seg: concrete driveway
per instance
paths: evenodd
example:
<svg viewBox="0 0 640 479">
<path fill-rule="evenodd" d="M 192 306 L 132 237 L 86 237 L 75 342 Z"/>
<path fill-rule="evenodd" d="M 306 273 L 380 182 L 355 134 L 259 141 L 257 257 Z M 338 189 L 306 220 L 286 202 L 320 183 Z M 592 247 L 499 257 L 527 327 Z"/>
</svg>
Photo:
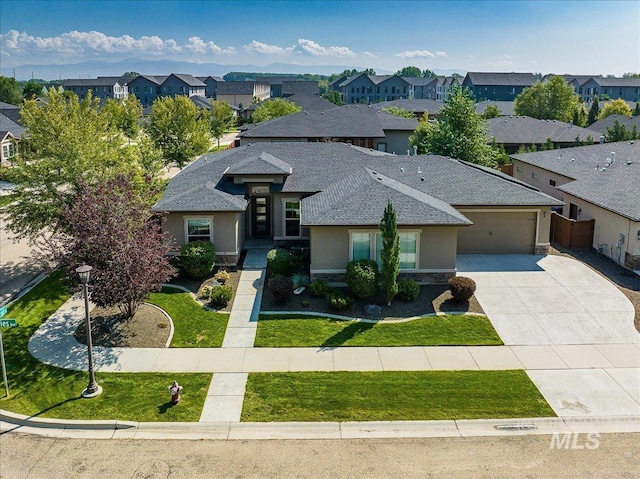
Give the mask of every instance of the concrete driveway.
<svg viewBox="0 0 640 479">
<path fill-rule="evenodd" d="M 458 274 L 470 277 L 477 283 L 476 297 L 498 333 L 506 345 L 560 345 L 565 344 L 640 343 L 640 335 L 634 327 L 634 308 L 625 296 L 612 283 L 575 259 L 554 255 L 459 255 L 457 259 Z"/>
</svg>

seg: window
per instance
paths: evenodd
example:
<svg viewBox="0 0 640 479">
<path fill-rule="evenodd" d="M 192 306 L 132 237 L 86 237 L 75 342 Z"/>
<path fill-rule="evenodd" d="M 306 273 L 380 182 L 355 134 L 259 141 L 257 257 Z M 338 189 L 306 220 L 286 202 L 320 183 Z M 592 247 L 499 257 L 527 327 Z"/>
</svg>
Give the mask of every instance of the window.
<svg viewBox="0 0 640 479">
<path fill-rule="evenodd" d="M 538 180 L 539 178 L 539 176 L 537 172 L 532 172 L 531 177 L 533 178 L 531 179 Z"/>
<path fill-rule="evenodd" d="M 556 180 L 552 179 L 550 179 L 549 182 L 550 185 L 555 187 L 556 185 Z"/>
<path fill-rule="evenodd" d="M 15 156 L 15 148 L 13 143 L 9 143 L 9 144 L 2 145 L 2 158 L 5 159 L 11 158 Z"/>
<path fill-rule="evenodd" d="M 519 165 L 516 166 L 516 170 L 518 173 L 522 173 L 522 171 L 523 171 L 521 166 Z"/>
<path fill-rule="evenodd" d="M 372 259 L 376 261 L 380 264 L 380 260 L 382 248 L 382 236 L 380 232 L 350 232 L 350 238 L 351 246 L 350 251 L 352 260 L 365 259 Z M 400 248 L 400 270 L 418 269 L 418 232 L 399 232 Z"/>
<path fill-rule="evenodd" d="M 284 215 L 283 213 L 284 221 L 284 236 L 301 237 L 300 218 L 300 200 L 291 200 L 283 199 Z"/>
<path fill-rule="evenodd" d="M 185 242 L 190 243 L 194 241 L 203 240 L 213 241 L 212 228 L 212 218 L 185 218 Z"/>
</svg>

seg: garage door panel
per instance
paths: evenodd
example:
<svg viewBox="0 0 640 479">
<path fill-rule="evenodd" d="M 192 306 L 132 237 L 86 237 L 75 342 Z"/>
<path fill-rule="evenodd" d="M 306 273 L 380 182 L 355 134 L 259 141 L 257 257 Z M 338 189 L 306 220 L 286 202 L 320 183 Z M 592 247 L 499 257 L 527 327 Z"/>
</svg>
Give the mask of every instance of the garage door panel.
<svg viewBox="0 0 640 479">
<path fill-rule="evenodd" d="M 458 254 L 508 254 L 533 253 L 535 249 L 535 239 L 537 219 L 537 212 L 493 213 L 481 213 L 463 212 L 465 216 L 471 220 L 474 224 L 468 227 L 458 229 Z"/>
</svg>

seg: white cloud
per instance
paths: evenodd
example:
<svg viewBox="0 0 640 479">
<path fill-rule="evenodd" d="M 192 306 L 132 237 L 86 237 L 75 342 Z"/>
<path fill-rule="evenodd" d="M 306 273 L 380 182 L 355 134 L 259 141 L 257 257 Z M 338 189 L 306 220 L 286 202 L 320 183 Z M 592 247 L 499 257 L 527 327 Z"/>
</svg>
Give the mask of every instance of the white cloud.
<svg viewBox="0 0 640 479">
<path fill-rule="evenodd" d="M 45 57 L 50 60 L 55 59 L 83 58 L 90 56 L 102 56 L 111 58 L 125 55 L 129 56 L 137 54 L 155 56 L 190 55 L 195 56 L 199 55 L 216 56 L 236 53 L 235 47 L 223 48 L 211 41 L 206 42 L 196 35 L 190 38 L 183 44 L 178 44 L 174 39 L 163 39 L 158 36 L 143 36 L 136 38 L 129 35 L 124 35 L 116 37 L 95 31 L 84 32 L 76 31 L 67 32 L 55 37 L 38 37 L 14 30 L 10 30 L 7 34 L 0 35 L 0 47 L 3 53 L 9 54 L 13 57 L 22 57 L 28 60 Z"/>
<path fill-rule="evenodd" d="M 295 48 L 295 46 L 283 48 L 276 45 L 271 45 L 254 40 L 249 44 L 242 47 L 247 52 L 251 54 L 276 55 L 285 55 L 292 52 Z"/>
<path fill-rule="evenodd" d="M 374 54 L 370 52 L 366 51 L 362 53 L 362 56 L 370 58 L 377 58 L 377 55 Z"/>
<path fill-rule="evenodd" d="M 338 46 L 324 47 L 312 40 L 306 39 L 298 39 L 299 50 L 312 56 L 329 56 L 334 57 L 355 56 L 355 53 L 351 51 L 348 47 Z"/>
<path fill-rule="evenodd" d="M 501 61 L 493 62 L 489 62 L 488 65 L 492 67 L 501 68 L 510 68 L 515 66 L 516 65 L 514 62 L 506 60 L 499 60 Z"/>
<path fill-rule="evenodd" d="M 509 55 L 506 54 L 498 57 L 501 60 L 512 60 L 515 58 Z"/>
<path fill-rule="evenodd" d="M 406 51 L 399 53 L 393 55 L 404 59 L 421 58 L 428 58 L 443 57 L 447 56 L 445 52 L 436 52 L 435 54 L 427 50 L 416 50 L 412 51 Z"/>
</svg>

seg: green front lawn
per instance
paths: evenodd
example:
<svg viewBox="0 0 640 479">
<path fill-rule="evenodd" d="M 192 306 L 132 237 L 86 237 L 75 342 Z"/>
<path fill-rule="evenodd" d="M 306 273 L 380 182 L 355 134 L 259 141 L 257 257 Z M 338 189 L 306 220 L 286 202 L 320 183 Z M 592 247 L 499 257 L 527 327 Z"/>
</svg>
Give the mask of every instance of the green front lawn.
<svg viewBox="0 0 640 479">
<path fill-rule="evenodd" d="M 410 372 L 357 372 L 255 373 L 249 374 L 241 420 L 249 422 L 328 421 L 450 420 L 461 419 L 536 417 L 557 416 L 523 370 L 517 370 L 503 371 L 432 371 Z"/>
<path fill-rule="evenodd" d="M 449 345 L 499 345 L 503 344 L 487 317 L 464 315 L 431 316 L 401 323 L 370 323 L 354 321 L 345 321 L 319 317 L 302 318 L 289 315 L 260 315 L 255 343 L 256 347 L 326 347 L 349 346 L 426 346 Z"/>
<path fill-rule="evenodd" d="M 10 393 L 10 397 L 4 397 L 4 387 L 1 391 L 0 408 L 27 415 L 68 419 L 114 419 L 138 421 L 198 421 L 212 375 L 207 374 L 125 373 L 96 373 L 96 379 L 103 388 L 102 396 L 91 399 L 84 399 L 79 396 L 88 383 L 88 373 L 71 371 L 43 364 L 28 353 L 28 340 L 38 327 L 70 297 L 70 293 L 61 282 L 62 274 L 57 272 L 38 285 L 29 293 L 9 307 L 7 318 L 17 319 L 19 327 L 2 329 Z M 172 407 L 169 403 L 168 387 L 175 378 L 185 387 L 180 404 Z"/>
<path fill-rule="evenodd" d="M 160 293 L 152 293 L 148 301 L 166 311 L 172 319 L 174 324 L 174 333 L 170 347 L 220 347 L 223 341 L 229 317 L 229 313 L 217 313 L 206 309 L 194 300 L 190 294 L 178 288 L 164 287 Z"/>
</svg>

